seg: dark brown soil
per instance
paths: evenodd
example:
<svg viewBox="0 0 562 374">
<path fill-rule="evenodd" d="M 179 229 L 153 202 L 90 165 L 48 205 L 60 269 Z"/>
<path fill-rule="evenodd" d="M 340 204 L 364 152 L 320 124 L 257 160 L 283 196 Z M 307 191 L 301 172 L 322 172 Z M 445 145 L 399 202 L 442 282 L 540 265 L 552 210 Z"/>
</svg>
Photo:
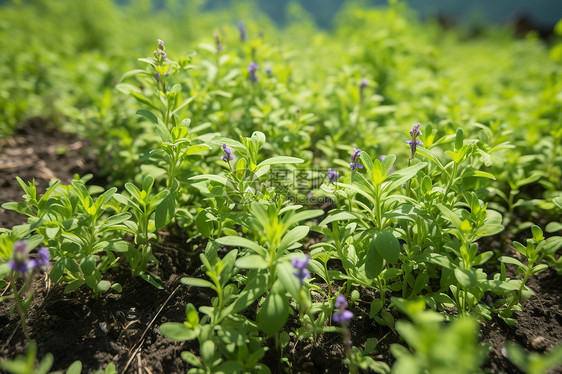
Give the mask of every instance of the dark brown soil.
<svg viewBox="0 0 562 374">
<path fill-rule="evenodd" d="M 43 277 L 37 276 L 34 281 L 35 295 L 28 318 L 30 336 L 38 342 L 38 356 L 42 357 L 49 352 L 53 354 L 55 359 L 54 370 L 66 369 L 74 360 L 81 360 L 88 372 L 102 368 L 113 361 L 120 372 L 128 365 L 128 372 L 138 372 L 139 368 L 146 368 L 145 373 L 185 373 L 188 365 L 180 359 L 180 352 L 189 348 L 187 344 L 175 342 L 165 338 L 159 333 L 159 325 L 167 321 L 182 321 L 185 317 L 185 305 L 188 301 L 201 305 L 209 304 L 208 297 L 179 283 L 181 276 L 197 275 L 198 263 L 194 263 L 192 254 L 177 244 L 169 244 L 165 247 L 155 246 L 155 254 L 161 263 L 157 273 L 164 281 L 164 290 L 159 290 L 139 278 L 133 280 L 126 271 L 111 280 L 122 283 L 123 293 L 107 293 L 96 299 L 92 299 L 86 288 L 64 295 L 62 285 L 56 284 L 47 289 Z M 13 302 L 5 302 L 0 305 L 0 341 L 4 342 L 0 348 L 0 357 L 14 357 L 16 353 L 23 352 L 26 344 L 16 315 L 10 317 L 7 313 Z"/>
<path fill-rule="evenodd" d="M 182 322 L 185 317 L 185 306 L 189 301 L 197 307 L 210 304 L 209 295 L 196 288 L 181 286 L 179 280 L 184 276 L 199 276 L 200 263 L 197 254 L 179 231 L 162 235 L 162 243 L 154 246 L 155 255 L 161 262 L 159 268 L 154 270 L 163 280 L 164 290 L 159 290 L 140 279 L 132 279 L 126 268 L 107 275 L 112 281 L 122 283 L 123 293 L 110 292 L 94 300 L 85 288 L 65 295 L 61 284 L 47 285 L 44 275 L 34 278 L 35 298 L 31 305 L 28 320 L 30 334 L 38 343 L 38 358 L 49 352 L 55 356 L 54 370 L 65 370 L 74 360 L 82 360 L 86 373 L 104 367 L 110 362 L 114 362 L 119 372 L 142 373 L 185 373 L 188 367 L 180 357 L 180 352 L 187 350 L 197 353 L 197 342 L 175 342 L 162 336 L 158 326 L 167 321 Z M 71 135 L 57 133 L 42 120 L 32 120 L 13 137 L 1 141 L 0 168 L 0 202 L 21 201 L 22 190 L 14 178 L 18 175 L 25 181 L 35 178 L 39 193 L 43 192 L 51 179 L 57 178 L 68 184 L 74 173 L 83 174 L 96 171 L 95 161 L 85 154 L 87 142 Z M 537 294 L 523 305 L 523 312 L 515 314 L 519 324 L 508 327 L 499 317 L 482 325 L 481 340 L 492 344 L 492 350 L 485 368 L 494 373 L 519 373 L 502 352 L 505 341 L 514 341 L 529 351 L 543 352 L 562 342 L 562 277 L 550 269 L 530 280 L 529 286 Z M 316 344 L 303 341 L 291 342 L 283 354 L 292 364 L 292 369 L 280 362 L 272 341 L 263 360 L 274 373 L 290 372 L 307 373 L 341 373 L 349 371 L 342 363 L 345 355 L 341 334 L 329 333 L 322 335 Z M 368 318 L 369 295 L 362 295 L 363 302 L 352 307 L 357 317 L 350 323 L 353 345 L 363 348 L 366 341 L 373 336 L 380 340 L 374 359 L 391 364 L 393 359 L 389 352 L 390 344 L 400 342 L 399 337 L 390 329 L 379 325 Z M 0 359 L 13 357 L 25 351 L 26 342 L 20 328 L 18 317 L 8 315 L 13 302 L 7 301 L 0 304 Z M 25 217 L 0 209 L 0 227 L 10 227 L 26 222 Z M 505 250 L 505 244 L 490 241 L 491 249 Z M 287 327 L 298 328 L 296 318 Z"/>
<path fill-rule="evenodd" d="M 530 352 L 544 353 L 562 342 L 562 275 L 558 274 L 553 270 L 549 269 L 529 279 L 528 285 L 536 294 L 523 304 L 523 311 L 514 313 L 518 323 L 512 327 L 496 316 L 491 322 L 484 325 L 481 330 L 481 340 L 492 343 L 492 350 L 490 354 L 488 364 L 494 373 L 504 372 L 509 373 L 521 373 L 506 357 L 506 352 L 503 347 L 506 342 L 515 342 Z M 550 373 L 562 373 L 562 367 L 558 367 Z"/>
<path fill-rule="evenodd" d="M 35 180 L 38 193 L 42 193 L 53 179 L 58 179 L 67 184 L 73 179 L 74 174 L 84 175 L 90 173 L 95 174 L 97 167 L 95 159 L 86 155 L 88 142 L 76 136 L 59 132 L 51 122 L 38 118 L 33 118 L 21 126 L 14 136 L 0 140 L 0 205 L 6 202 L 21 201 L 24 193 L 16 179 L 17 175 L 25 182 Z M 0 207 L 0 227 L 10 228 L 15 225 L 25 223 L 26 217 L 15 212 L 6 210 Z"/>
</svg>

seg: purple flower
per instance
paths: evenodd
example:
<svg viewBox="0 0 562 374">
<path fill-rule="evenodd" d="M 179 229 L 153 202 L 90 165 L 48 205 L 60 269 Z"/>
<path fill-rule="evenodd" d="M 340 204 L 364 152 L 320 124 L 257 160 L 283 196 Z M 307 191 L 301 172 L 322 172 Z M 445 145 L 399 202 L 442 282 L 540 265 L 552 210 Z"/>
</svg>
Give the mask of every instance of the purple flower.
<svg viewBox="0 0 562 374">
<path fill-rule="evenodd" d="M 333 320 L 337 322 L 344 323 L 345 323 L 352 319 L 354 315 L 351 311 L 347 310 L 343 310 L 343 311 L 335 313 L 333 316 Z"/>
<path fill-rule="evenodd" d="M 413 140 L 409 140 L 405 142 L 409 145 L 410 145 L 411 151 L 411 158 L 414 158 L 417 149 L 417 145 L 423 145 L 423 143 L 422 142 L 417 140 L 418 135 L 419 136 L 423 134 L 422 133 L 419 129 L 420 125 L 418 122 L 418 124 L 414 126 L 410 132 L 409 132 Z"/>
<path fill-rule="evenodd" d="M 49 267 L 50 263 L 49 264 L 50 257 L 50 253 L 48 249 L 44 247 L 39 248 L 39 249 L 37 253 L 37 258 L 33 260 L 35 265 L 34 267 L 41 269 L 45 269 Z"/>
<path fill-rule="evenodd" d="M 164 41 L 163 41 L 160 39 L 156 40 L 158 41 L 158 49 L 162 51 L 166 50 L 165 49 Z"/>
<path fill-rule="evenodd" d="M 351 156 L 351 161 L 350 166 L 353 173 L 355 169 L 358 168 L 362 169 L 363 167 L 361 164 L 357 163 L 358 156 L 359 158 L 360 156 L 361 150 L 357 148 L 353 148 L 353 152 Z"/>
<path fill-rule="evenodd" d="M 340 294 L 336 299 L 335 307 L 338 311 L 337 312 L 333 314 L 333 320 L 337 322 L 344 323 L 346 323 L 353 318 L 354 314 L 350 311 L 345 309 L 348 307 L 348 303 L 345 297 L 345 296 Z"/>
<path fill-rule="evenodd" d="M 304 279 L 310 276 L 310 272 L 306 269 L 310 260 L 310 255 L 307 254 L 305 258 L 303 259 L 296 258 L 296 257 L 291 260 L 292 265 L 296 271 L 297 272 L 293 273 L 299 280 L 301 285 L 301 287 L 304 280 Z"/>
<path fill-rule="evenodd" d="M 362 90 L 368 86 L 368 80 L 365 78 L 364 77 L 361 81 L 360 86 L 361 90 Z"/>
<path fill-rule="evenodd" d="M 336 170 L 328 169 L 328 176 L 329 182 L 333 184 L 334 183 L 336 182 L 339 176 L 339 174 Z"/>
<path fill-rule="evenodd" d="M 234 159 L 233 153 L 232 152 L 230 148 L 225 145 L 227 144 L 223 144 L 222 148 L 225 153 L 225 155 L 221 156 L 221 159 L 226 162 L 230 162 L 229 161 Z"/>
<path fill-rule="evenodd" d="M 159 80 L 160 78 L 160 74 L 158 73 L 156 73 L 153 75 L 156 80 Z"/>
<path fill-rule="evenodd" d="M 19 241 L 13 244 L 13 259 L 8 264 L 12 270 L 16 273 L 27 274 L 29 270 L 33 269 L 35 266 L 35 262 L 28 257 L 29 249 L 26 241 Z"/>
<path fill-rule="evenodd" d="M 405 142 L 408 143 L 406 144 L 413 145 L 414 143 L 414 141 L 409 140 Z M 421 141 L 416 141 L 415 144 L 418 145 L 423 145 L 423 142 Z"/>
<path fill-rule="evenodd" d="M 364 91 L 367 86 L 368 86 L 368 80 L 364 78 L 361 80 L 360 87 L 360 100 L 363 101 L 364 99 Z"/>
<path fill-rule="evenodd" d="M 359 157 L 361 152 L 361 150 L 357 148 L 353 148 L 353 152 L 351 156 L 351 161 L 354 162 L 356 161 L 357 157 Z"/>
<path fill-rule="evenodd" d="M 339 309 L 341 308 L 346 309 L 348 305 L 348 303 L 345 296 L 341 294 L 337 296 L 335 304 L 335 307 Z"/>
<path fill-rule="evenodd" d="M 251 73 L 255 73 L 257 70 L 259 66 L 254 62 L 250 62 L 248 67 L 247 70 L 247 71 Z"/>
<path fill-rule="evenodd" d="M 256 71 L 257 71 L 259 67 L 254 61 L 250 62 L 248 67 L 247 70 L 250 74 L 249 77 L 252 82 L 259 82 L 260 80 L 256 75 Z"/>
<path fill-rule="evenodd" d="M 422 135 L 422 133 L 423 132 L 419 131 L 420 124 L 419 123 L 413 127 L 411 131 L 410 129 L 410 134 L 414 140 L 420 135 Z"/>
<path fill-rule="evenodd" d="M 245 42 L 246 40 L 246 30 L 245 25 L 243 22 L 239 22 L 238 25 L 238 29 L 240 34 L 240 38 L 242 42 Z"/>
</svg>

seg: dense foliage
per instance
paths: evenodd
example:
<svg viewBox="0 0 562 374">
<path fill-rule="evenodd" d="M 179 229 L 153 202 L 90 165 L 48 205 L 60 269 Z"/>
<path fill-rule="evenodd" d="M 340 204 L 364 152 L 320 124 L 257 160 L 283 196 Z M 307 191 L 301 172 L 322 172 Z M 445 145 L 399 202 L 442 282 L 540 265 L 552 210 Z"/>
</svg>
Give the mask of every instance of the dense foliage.
<svg viewBox="0 0 562 374">
<path fill-rule="evenodd" d="M 31 271 L 47 266 L 29 265 L 29 250 L 42 245 L 50 250 L 50 280 L 63 283 L 69 292 L 85 286 L 95 298 L 122 288 L 106 279 L 107 272 L 129 272 L 160 288 L 161 280 L 151 270 L 158 265 L 152 251 L 159 232 L 176 225 L 190 237 L 188 245 L 198 252 L 204 276 L 182 278 L 184 285 L 211 289 L 212 305 L 194 305 L 186 299 L 186 320 L 162 324 L 161 333 L 175 340 L 198 340 L 200 351 L 181 354 L 195 372 L 269 372 L 262 359 L 271 338 L 281 357 L 290 340 L 317 340 L 319 333 L 342 332 L 350 372 L 369 368 L 377 372 L 479 372 L 487 350 L 477 342 L 477 324 L 497 315 L 511 325 L 517 322 L 513 315 L 533 293 L 526 285 L 529 278 L 551 266 L 560 272 L 562 185 L 562 44 L 554 40 L 547 45 L 532 35 L 516 40 L 509 31 L 492 29 L 471 40 L 460 30 L 444 32 L 434 23 L 419 23 L 403 4 L 394 2 L 387 8 L 366 10 L 350 3 L 340 12 L 334 31 L 318 31 L 310 17 L 296 4 L 289 5 L 290 23 L 281 31 L 246 3 L 210 13 L 199 13 L 199 1 L 169 1 L 168 10 L 153 11 L 148 1 L 137 0 L 119 8 L 108 1 L 34 1 L 2 7 L 0 35 L 0 71 L 0 130 L 9 135 L 30 116 L 50 117 L 60 128 L 89 138 L 109 186 L 88 186 L 89 176 L 77 177 L 69 186 L 54 180 L 48 191 L 37 191 L 33 181 L 21 181 L 23 200 L 2 205 L 28 216 L 28 224 L 0 230 L 0 286 L 14 289 L 0 300 L 14 298 L 23 321 L 31 299 L 26 297 Z M 355 347 L 347 323 L 358 315 L 360 302 L 369 304 L 368 317 L 399 332 L 404 344 L 393 345 L 394 367 L 375 360 L 376 338 Z M 486 238 L 511 234 L 527 238 L 524 243 L 512 242 L 518 256 L 492 248 Z M 560 361 L 560 348 L 548 356 L 531 358 L 544 366 Z M 509 348 L 518 366 L 531 360 L 515 345 Z"/>
</svg>

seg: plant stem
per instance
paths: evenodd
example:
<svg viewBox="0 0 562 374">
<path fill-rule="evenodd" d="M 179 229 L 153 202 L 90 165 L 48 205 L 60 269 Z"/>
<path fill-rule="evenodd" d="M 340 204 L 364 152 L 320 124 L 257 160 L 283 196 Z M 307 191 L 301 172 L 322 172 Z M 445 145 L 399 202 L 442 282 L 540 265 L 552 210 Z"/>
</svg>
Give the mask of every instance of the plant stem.
<svg viewBox="0 0 562 374">
<path fill-rule="evenodd" d="M 30 341 L 31 339 L 29 334 L 27 330 L 26 317 L 26 312 L 16 285 L 15 279 L 13 282 L 12 280 L 12 287 L 16 304 L 17 309 L 20 316 L 22 326 L 22 330 L 27 340 Z"/>
</svg>

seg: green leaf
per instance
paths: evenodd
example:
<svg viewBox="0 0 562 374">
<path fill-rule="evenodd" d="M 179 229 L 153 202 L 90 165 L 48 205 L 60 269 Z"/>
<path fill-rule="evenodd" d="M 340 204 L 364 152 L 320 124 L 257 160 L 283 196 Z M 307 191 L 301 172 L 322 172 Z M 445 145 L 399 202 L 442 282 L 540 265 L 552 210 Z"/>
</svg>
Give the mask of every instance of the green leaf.
<svg viewBox="0 0 562 374">
<path fill-rule="evenodd" d="M 464 134 L 462 129 L 460 128 L 458 128 L 456 132 L 455 143 L 455 149 L 457 150 L 462 148 L 463 147 L 464 139 Z"/>
<path fill-rule="evenodd" d="M 169 193 L 158 205 L 155 211 L 155 226 L 156 230 L 166 226 L 174 217 L 176 206 L 176 197 L 175 193 Z"/>
<path fill-rule="evenodd" d="M 156 278 L 160 279 L 159 277 L 143 272 L 139 273 L 139 275 L 141 278 L 158 289 L 163 289 L 163 287 L 157 282 Z"/>
<path fill-rule="evenodd" d="M 64 293 L 70 292 L 80 287 L 85 284 L 85 281 L 81 279 L 78 279 L 73 281 L 66 286 L 64 290 Z"/>
<path fill-rule="evenodd" d="M 367 170 L 368 173 L 372 174 L 373 168 L 373 162 L 371 158 L 367 152 L 363 151 L 360 154 L 360 159 Z"/>
<path fill-rule="evenodd" d="M 552 200 L 555 205 L 559 208 L 562 209 L 562 197 L 557 197 Z"/>
<path fill-rule="evenodd" d="M 265 160 L 260 163 L 257 165 L 257 169 L 259 169 L 263 167 L 263 166 L 277 164 L 294 164 L 303 163 L 304 161 L 305 160 L 299 158 L 286 156 L 277 156 Z"/>
<path fill-rule="evenodd" d="M 269 335 L 274 335 L 284 326 L 288 318 L 289 312 L 288 301 L 285 297 L 278 293 L 272 292 L 266 298 L 260 310 L 257 315 L 257 319 L 258 325 L 262 331 Z"/>
<path fill-rule="evenodd" d="M 372 240 L 368 248 L 365 261 L 365 269 L 366 275 L 370 278 L 374 279 L 374 278 L 378 277 L 382 270 L 384 261 L 383 257 L 380 254 L 375 248 L 375 242 L 376 241 Z"/>
<path fill-rule="evenodd" d="M 465 289 L 469 289 L 474 286 L 476 285 L 476 276 L 472 270 L 468 270 L 459 268 L 455 268 L 454 273 L 457 280 L 464 290 Z"/>
<path fill-rule="evenodd" d="M 487 172 L 479 171 L 481 170 L 477 170 L 473 172 L 472 171 L 471 176 L 477 177 L 481 177 L 486 178 L 493 180 L 496 180 L 495 176 L 492 174 Z"/>
<path fill-rule="evenodd" d="M 269 263 L 264 260 L 260 255 L 247 255 L 240 258 L 235 262 L 235 266 L 241 269 L 263 269 L 268 267 Z"/>
<path fill-rule="evenodd" d="M 164 336 L 173 340 L 178 341 L 192 340 L 196 338 L 198 334 L 198 331 L 190 328 L 186 326 L 186 325 L 182 323 L 172 322 L 166 322 L 160 326 L 160 331 Z"/>
<path fill-rule="evenodd" d="M 212 361 L 216 351 L 216 347 L 214 342 L 211 340 L 205 340 L 200 346 L 200 352 L 202 357 L 202 361 L 205 362 L 210 362 Z"/>
<path fill-rule="evenodd" d="M 293 244 L 306 237 L 310 229 L 308 226 L 297 226 L 291 230 L 285 235 L 281 241 L 277 250 L 278 252 L 282 252 L 288 248 Z"/>
<path fill-rule="evenodd" d="M 478 228 L 477 232 L 476 230 L 476 235 L 482 237 L 487 236 L 491 236 L 501 232 L 504 230 L 504 226 L 500 224 L 487 224 Z"/>
<path fill-rule="evenodd" d="M 390 155 L 386 155 L 382 161 L 382 166 L 385 177 L 388 175 L 394 164 L 396 159 L 396 156 L 393 154 L 388 154 Z"/>
<path fill-rule="evenodd" d="M 220 321 L 231 314 L 240 312 L 256 301 L 255 300 L 265 293 L 269 285 L 269 277 L 265 274 L 261 273 L 257 273 L 257 270 L 250 270 L 248 277 L 249 281 L 243 291 L 238 296 L 234 302 L 222 310 L 218 320 Z"/>
<path fill-rule="evenodd" d="M 518 267 L 525 268 L 525 265 L 518 260 L 514 258 L 506 256 L 502 256 L 498 259 L 500 262 L 517 265 Z"/>
<path fill-rule="evenodd" d="M 98 292 L 103 293 L 107 292 L 111 286 L 111 284 L 110 282 L 106 280 L 102 280 L 97 284 L 97 288 Z"/>
<path fill-rule="evenodd" d="M 118 283 L 114 283 L 111 285 L 111 289 L 115 290 L 116 292 L 121 293 L 122 291 L 122 286 Z"/>
<path fill-rule="evenodd" d="M 385 179 L 386 175 L 384 175 L 383 168 L 381 162 L 377 159 L 375 159 L 373 163 L 372 174 L 372 181 L 374 185 L 380 185 Z"/>
<path fill-rule="evenodd" d="M 182 351 L 180 355 L 182 359 L 192 366 L 197 367 L 201 367 L 201 363 L 197 357 L 192 353 L 188 351 Z"/>
<path fill-rule="evenodd" d="M 305 210 L 294 214 L 289 217 L 283 224 L 287 227 L 293 226 L 291 225 L 314 218 L 324 214 L 324 211 L 320 209 L 312 209 L 310 210 Z"/>
<path fill-rule="evenodd" d="M 214 241 L 218 243 L 225 246 L 240 247 L 247 248 L 252 250 L 263 257 L 266 257 L 267 251 L 262 247 L 258 244 L 248 239 L 236 236 L 224 236 L 226 237 L 219 238 Z"/>
<path fill-rule="evenodd" d="M 82 370 L 82 365 L 81 361 L 74 361 L 68 368 L 65 374 L 80 374 Z"/>
<path fill-rule="evenodd" d="M 81 261 L 80 266 L 81 269 L 84 275 L 90 275 L 94 272 L 95 268 L 95 263 L 93 260 L 91 256 L 89 256 Z"/>
<path fill-rule="evenodd" d="M 332 212 L 331 212 L 327 218 L 326 218 L 321 222 L 320 222 L 319 226 L 325 226 L 330 223 L 337 221 L 344 220 L 348 220 L 359 219 L 360 217 L 358 214 L 350 212 L 342 211 L 336 213 Z"/>
<path fill-rule="evenodd" d="M 150 121 L 154 124 L 157 124 L 158 122 L 158 117 L 153 113 L 147 110 L 142 109 L 137 111 L 136 114 L 140 115 L 144 117 Z"/>
<path fill-rule="evenodd" d="M 64 262 L 61 258 L 61 260 L 57 261 L 52 267 L 49 275 L 52 282 L 57 283 L 62 276 L 65 266 L 64 267 Z"/>
<path fill-rule="evenodd" d="M 138 110 L 136 113 L 146 118 L 151 121 L 154 125 L 158 134 L 164 142 L 172 142 L 172 137 L 170 132 L 166 125 L 155 115 L 151 112 L 147 110 Z"/>
<path fill-rule="evenodd" d="M 199 287 L 210 288 L 214 290 L 216 290 L 216 288 L 214 284 L 206 280 L 197 278 L 187 277 L 182 277 L 180 281 L 182 284 L 190 286 Z"/>
<path fill-rule="evenodd" d="M 54 361 L 54 356 L 50 353 L 49 353 L 45 355 L 45 356 L 41 361 L 38 367 L 34 372 L 34 374 L 47 374 L 52 366 Z"/>
<path fill-rule="evenodd" d="M 187 155 L 191 155 L 195 154 L 208 150 L 212 149 L 211 147 L 205 144 L 200 144 L 196 145 L 189 146 L 185 153 Z"/>
<path fill-rule="evenodd" d="M 298 300 L 299 298 L 300 287 L 301 287 L 299 279 L 294 275 L 295 271 L 292 265 L 287 262 L 277 264 L 276 271 L 278 277 L 281 284 L 288 293 L 294 298 Z"/>
<path fill-rule="evenodd" d="M 398 240 L 391 232 L 386 231 L 382 232 L 378 232 L 376 233 L 372 243 L 375 249 L 379 254 L 383 258 L 387 261 L 388 264 L 395 264 L 398 260 L 399 255 L 400 251 L 400 245 Z"/>
<path fill-rule="evenodd" d="M 460 219 L 456 214 L 442 204 L 440 202 L 437 206 L 445 218 L 447 218 L 456 228 L 460 230 L 462 225 L 462 223 Z"/>
<path fill-rule="evenodd" d="M 114 215 L 106 219 L 103 224 L 105 226 L 116 225 L 125 221 L 132 217 L 130 213 L 120 213 L 115 215 Z"/>
<path fill-rule="evenodd" d="M 418 171 L 419 171 L 427 166 L 427 162 L 423 162 L 418 164 L 399 170 L 390 175 L 387 180 L 392 180 L 388 188 L 388 191 L 391 191 L 396 188 L 400 186 L 416 175 Z"/>
</svg>

